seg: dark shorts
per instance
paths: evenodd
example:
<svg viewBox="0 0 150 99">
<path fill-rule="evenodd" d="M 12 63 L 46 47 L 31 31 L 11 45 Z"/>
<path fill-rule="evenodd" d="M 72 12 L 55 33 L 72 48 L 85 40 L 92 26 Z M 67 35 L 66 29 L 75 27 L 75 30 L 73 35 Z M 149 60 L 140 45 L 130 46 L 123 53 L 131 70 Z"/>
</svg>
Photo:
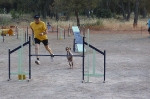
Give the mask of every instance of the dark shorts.
<svg viewBox="0 0 150 99">
<path fill-rule="evenodd" d="M 48 44 L 48 39 L 42 40 L 42 41 L 36 38 L 34 38 L 35 45 L 36 44 L 40 44 L 41 41 L 46 47 Z"/>
<path fill-rule="evenodd" d="M 150 32 L 150 26 L 148 29 L 148 32 Z"/>
</svg>

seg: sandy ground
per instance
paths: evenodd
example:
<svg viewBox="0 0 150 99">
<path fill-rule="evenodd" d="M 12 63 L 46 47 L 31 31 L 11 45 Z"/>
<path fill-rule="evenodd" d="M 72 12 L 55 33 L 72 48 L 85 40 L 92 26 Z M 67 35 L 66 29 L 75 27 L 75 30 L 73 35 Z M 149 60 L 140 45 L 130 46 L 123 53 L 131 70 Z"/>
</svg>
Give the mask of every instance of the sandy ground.
<svg viewBox="0 0 150 99">
<path fill-rule="evenodd" d="M 146 31 L 141 34 L 141 32 L 133 31 L 127 33 L 126 31 L 101 31 L 93 32 L 91 30 L 90 39 L 90 43 L 94 46 L 103 51 L 106 50 L 106 81 L 107 82 L 103 83 L 103 76 L 97 77 L 89 77 L 85 76 L 85 82 L 87 83 L 82 83 L 82 57 L 74 57 L 74 69 L 69 69 L 69 66 L 66 57 L 54 57 L 54 61 L 52 62 L 50 57 L 40 57 L 41 65 L 36 65 L 34 62 L 36 58 L 32 56 L 32 80 L 29 82 L 25 81 L 27 80 L 21 81 L 18 80 L 17 75 L 11 75 L 11 80 L 7 82 L 8 76 L 8 49 L 13 49 L 20 45 L 22 38 L 16 39 L 16 36 L 10 37 L 5 37 L 5 43 L 2 42 L 2 37 L 0 37 L 0 95 L 0 99 L 149 99 L 150 95 L 150 65 L 150 36 Z M 67 37 L 66 35 L 66 39 L 57 40 L 56 33 L 49 33 L 49 40 L 50 46 L 55 54 L 66 54 L 65 47 L 70 46 L 72 49 L 73 45 L 73 36 Z M 97 74 L 103 74 L 103 56 L 96 52 L 96 55 L 92 55 L 93 51 L 86 47 L 87 51 L 85 57 L 85 72 L 87 73 L 89 67 L 90 74 L 93 70 L 93 63 L 97 64 L 95 70 Z M 18 72 L 18 60 L 22 57 L 16 52 L 11 55 L 11 72 Z M 23 48 L 23 58 L 22 62 L 23 66 L 22 70 L 25 72 L 28 72 L 28 46 Z M 48 54 L 41 43 L 40 50 L 40 54 Z M 34 53 L 34 46 L 31 46 L 33 55 Z M 80 53 L 73 53 L 76 54 L 82 54 Z M 25 76 L 28 78 L 28 75 Z M 96 57 L 96 59 L 93 58 Z"/>
</svg>

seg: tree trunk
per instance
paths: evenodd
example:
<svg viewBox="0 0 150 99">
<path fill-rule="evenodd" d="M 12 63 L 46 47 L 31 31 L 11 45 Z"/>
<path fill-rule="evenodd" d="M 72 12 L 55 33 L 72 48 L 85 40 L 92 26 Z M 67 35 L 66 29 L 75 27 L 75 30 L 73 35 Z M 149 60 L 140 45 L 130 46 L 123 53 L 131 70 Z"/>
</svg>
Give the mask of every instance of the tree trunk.
<svg viewBox="0 0 150 99">
<path fill-rule="evenodd" d="M 56 19 L 57 22 L 59 20 L 59 16 L 57 12 L 55 17 Z"/>
<path fill-rule="evenodd" d="M 42 6 L 42 16 L 45 20 L 46 18 L 46 14 L 47 16 L 46 11 L 46 6 L 47 6 L 45 2 Z"/>
<path fill-rule="evenodd" d="M 130 6 L 130 0 L 128 0 L 128 8 L 127 21 L 131 20 L 130 19 L 130 11 L 131 13 Z"/>
<path fill-rule="evenodd" d="M 144 6 L 142 13 L 143 11 L 143 18 L 146 18 L 147 12 L 146 8 Z"/>
<path fill-rule="evenodd" d="M 80 26 L 80 22 L 78 12 L 79 11 L 75 10 L 75 14 L 77 21 L 77 26 L 79 27 Z"/>
<path fill-rule="evenodd" d="M 135 2 L 135 6 L 134 17 L 133 27 L 135 28 L 137 26 L 138 20 L 138 9 L 140 0 L 136 0 Z"/>
<path fill-rule="evenodd" d="M 123 2 L 124 1 L 120 0 L 121 5 L 118 4 L 118 5 L 122 10 L 122 14 L 124 19 L 126 20 L 127 16 L 126 18 L 126 14 L 124 8 Z"/>
<path fill-rule="evenodd" d="M 43 10 L 42 15 L 43 18 L 46 19 L 46 15 L 47 15 L 45 10 Z"/>
<path fill-rule="evenodd" d="M 66 15 L 66 20 L 68 21 L 70 18 L 70 12 L 67 12 Z"/>
<path fill-rule="evenodd" d="M 108 10 L 110 5 L 110 0 L 106 0 L 106 5 Z"/>
</svg>

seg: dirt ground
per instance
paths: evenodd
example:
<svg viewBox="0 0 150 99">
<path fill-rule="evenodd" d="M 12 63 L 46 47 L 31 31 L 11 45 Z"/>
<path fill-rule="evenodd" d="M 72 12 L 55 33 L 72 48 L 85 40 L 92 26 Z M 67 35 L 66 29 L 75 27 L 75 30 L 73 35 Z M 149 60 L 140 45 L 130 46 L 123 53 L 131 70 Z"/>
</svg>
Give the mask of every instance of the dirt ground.
<svg viewBox="0 0 150 99">
<path fill-rule="evenodd" d="M 74 57 L 74 69 L 69 69 L 69 66 L 66 57 L 54 57 L 54 61 L 52 62 L 50 57 L 40 57 L 41 64 L 37 66 L 34 62 L 36 58 L 32 56 L 32 72 L 31 76 L 32 80 L 29 82 L 25 81 L 27 80 L 21 81 L 18 80 L 17 75 L 11 75 L 11 80 L 7 82 L 8 78 L 8 49 L 13 49 L 20 45 L 23 42 L 20 36 L 17 40 L 16 36 L 10 37 L 9 36 L 5 37 L 5 42 L 2 42 L 2 37 L 0 37 L 0 95 L 0 99 L 149 99 L 150 95 L 150 65 L 150 37 L 146 30 L 142 35 L 140 31 L 90 31 L 90 44 L 94 46 L 102 51 L 106 50 L 106 81 L 107 82 L 103 83 L 103 76 L 97 77 L 85 77 L 85 83 L 82 83 L 82 57 Z M 57 40 L 56 33 L 48 33 L 50 46 L 54 54 L 66 54 L 65 47 L 70 46 L 72 49 L 73 45 L 73 41 L 74 37 L 66 35 L 66 38 L 61 40 Z M 86 68 L 85 70 L 87 73 L 89 65 L 89 70 L 91 73 L 93 68 L 91 64 L 96 63 L 96 67 L 95 71 L 98 73 L 103 74 L 103 56 L 96 52 L 96 55 L 93 57 L 97 57 L 93 63 L 93 58 L 92 50 L 88 51 L 89 47 L 86 47 L 87 51 L 85 56 L 86 63 L 85 61 Z M 20 53 L 16 52 L 11 55 L 11 72 L 19 72 L 18 60 L 21 58 Z M 28 46 L 23 48 L 23 60 L 20 61 L 23 65 L 23 71 L 28 72 Z M 40 54 L 48 54 L 41 43 L 40 50 Z M 34 46 L 31 46 L 33 55 L 34 53 Z M 75 55 L 80 53 L 74 53 Z M 28 78 L 28 75 L 25 76 Z"/>
</svg>

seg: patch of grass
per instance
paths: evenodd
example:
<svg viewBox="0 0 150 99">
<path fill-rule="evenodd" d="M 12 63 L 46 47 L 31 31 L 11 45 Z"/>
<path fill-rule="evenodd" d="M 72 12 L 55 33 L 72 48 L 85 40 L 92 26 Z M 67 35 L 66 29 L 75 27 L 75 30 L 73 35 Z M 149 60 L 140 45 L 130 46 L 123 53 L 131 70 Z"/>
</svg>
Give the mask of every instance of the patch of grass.
<svg viewBox="0 0 150 99">
<path fill-rule="evenodd" d="M 81 27 L 84 26 L 85 26 L 85 28 L 96 30 L 104 30 L 102 29 L 109 30 L 131 30 L 136 29 L 140 30 L 141 28 L 143 29 L 147 29 L 147 25 L 146 24 L 148 19 L 144 19 L 140 18 L 139 17 L 138 24 L 137 28 L 133 28 L 133 18 L 130 19 L 130 21 L 125 21 L 122 19 L 115 19 L 111 18 L 107 19 L 103 18 L 97 19 L 99 18 L 88 18 L 85 16 L 81 16 L 79 17 L 80 21 Z M 22 26 L 29 26 L 30 22 L 34 21 L 32 17 L 32 15 L 28 14 L 24 14 L 23 16 L 18 19 L 12 19 L 10 14 L 5 15 L 5 16 L 4 18 L 4 14 L 0 14 L 0 23 L 1 23 L 0 25 L 17 25 L 21 27 Z M 51 19 L 48 16 L 47 19 L 42 19 L 42 18 L 40 19 L 46 23 L 48 22 L 50 23 L 52 27 L 56 28 L 57 26 L 57 25 L 62 28 L 68 29 L 69 25 L 72 27 L 72 26 L 76 26 L 77 25 L 76 18 L 75 16 L 71 16 L 69 21 L 56 21 L 56 19 L 55 18 Z M 6 20 L 8 21 L 4 21 L 4 19 Z M 3 21 L 5 22 L 2 22 Z"/>
<path fill-rule="evenodd" d="M 138 22 L 137 28 L 133 28 L 133 19 L 129 20 L 131 21 L 126 21 L 114 19 L 103 19 L 104 29 L 113 30 L 136 30 L 134 29 L 139 30 L 142 28 L 142 29 L 146 29 L 147 27 L 146 22 L 147 24 L 147 19 L 139 19 Z"/>
<path fill-rule="evenodd" d="M 94 29 L 95 30 L 99 30 L 103 29 L 104 26 L 102 20 L 101 19 L 97 19 L 97 20 L 90 21 L 86 21 L 88 22 L 84 24 L 85 26 L 85 28 Z"/>
</svg>

